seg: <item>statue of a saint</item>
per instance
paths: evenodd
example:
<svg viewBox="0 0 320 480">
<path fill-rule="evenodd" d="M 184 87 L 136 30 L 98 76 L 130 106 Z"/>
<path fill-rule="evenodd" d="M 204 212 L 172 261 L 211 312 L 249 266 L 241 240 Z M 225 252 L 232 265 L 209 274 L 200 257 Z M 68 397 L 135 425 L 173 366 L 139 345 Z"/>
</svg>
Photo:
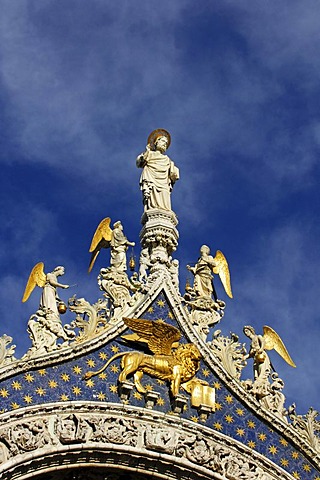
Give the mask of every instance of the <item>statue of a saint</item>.
<svg viewBox="0 0 320 480">
<path fill-rule="evenodd" d="M 170 196 L 174 184 L 179 178 L 179 170 L 174 163 L 165 153 L 170 144 L 171 139 L 169 132 L 163 129 L 156 129 L 149 136 L 145 152 L 138 155 L 136 163 L 138 168 L 143 168 L 140 180 L 140 187 L 143 193 L 143 202 L 145 211 L 152 209 L 159 209 L 171 211 L 171 200 Z"/>
</svg>

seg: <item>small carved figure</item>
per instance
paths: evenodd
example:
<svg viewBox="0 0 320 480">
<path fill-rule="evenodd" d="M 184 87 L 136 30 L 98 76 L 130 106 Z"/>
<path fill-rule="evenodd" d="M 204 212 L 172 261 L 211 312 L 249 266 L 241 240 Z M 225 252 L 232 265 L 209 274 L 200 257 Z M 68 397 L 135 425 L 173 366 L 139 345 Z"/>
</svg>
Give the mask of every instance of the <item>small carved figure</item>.
<svg viewBox="0 0 320 480">
<path fill-rule="evenodd" d="M 235 479 L 240 480 L 256 480 L 257 477 L 256 472 L 256 468 L 254 464 L 250 464 L 246 459 L 239 457 L 234 454 L 230 453 L 230 454 L 222 459 L 221 465 L 224 477 L 231 480 Z"/>
<path fill-rule="evenodd" d="M 90 417 L 88 421 L 93 431 L 92 435 L 91 436 L 90 441 L 99 442 L 103 442 L 107 441 L 107 430 L 108 430 L 105 417 L 99 416 L 97 417 Z"/>
<path fill-rule="evenodd" d="M 201 354 L 196 346 L 192 344 L 179 344 L 175 350 L 172 350 L 173 346 L 181 337 L 180 331 L 174 327 L 161 321 L 156 322 L 142 319 L 123 318 L 124 323 L 135 332 L 131 337 L 132 340 L 148 344 L 148 348 L 155 354 L 153 356 L 137 351 L 116 353 L 98 372 L 87 372 L 83 378 L 89 379 L 94 375 L 102 373 L 109 365 L 113 361 L 117 358 L 122 357 L 121 362 L 122 371 L 119 376 L 119 382 L 126 382 L 129 375 L 133 374 L 135 385 L 139 393 L 146 393 L 146 389 L 142 386 L 141 381 L 144 372 L 156 378 L 163 380 L 170 381 L 172 394 L 175 398 L 179 393 L 180 385 L 192 379 L 200 367 Z"/>
<path fill-rule="evenodd" d="M 58 309 L 58 305 L 61 301 L 57 294 L 57 288 L 69 289 L 69 285 L 62 284 L 58 282 L 58 277 L 64 275 L 65 271 L 64 266 L 57 266 L 51 273 L 45 274 L 44 271 L 44 263 L 39 261 L 33 268 L 30 274 L 25 290 L 22 300 L 22 302 L 26 302 L 36 285 L 43 289 L 40 301 L 40 308 L 50 309 L 54 316 L 60 318 Z"/>
<path fill-rule="evenodd" d="M 17 448 L 23 452 L 31 451 L 44 446 L 48 444 L 52 443 L 48 430 L 48 428 L 46 420 L 37 420 L 32 422 L 14 426 L 11 431 L 10 437 L 15 449 Z"/>
<path fill-rule="evenodd" d="M 222 252 L 218 250 L 215 257 L 210 256 L 210 248 L 204 244 L 200 249 L 200 256 L 195 266 L 193 267 L 187 265 L 187 269 L 193 273 L 194 277 L 194 282 L 193 289 L 195 297 L 200 297 L 211 298 L 213 294 L 215 302 L 219 302 L 217 296 L 213 283 L 213 273 L 219 274 L 221 281 L 228 296 L 232 298 L 232 293 L 230 279 L 230 274 L 227 261 Z"/>
<path fill-rule="evenodd" d="M 70 415 L 66 417 L 58 417 L 56 425 L 56 432 L 60 442 L 63 444 L 67 444 L 79 442 L 85 442 L 88 436 L 92 433 L 92 429 L 86 421 L 86 420 L 82 418 L 75 415 Z"/>
<path fill-rule="evenodd" d="M 130 242 L 124 234 L 123 231 L 123 227 L 120 221 L 115 222 L 113 231 L 110 227 L 111 218 L 107 217 L 101 221 L 97 228 L 93 237 L 89 251 L 92 253 L 88 271 L 90 274 L 96 259 L 102 248 L 111 248 L 111 257 L 110 264 L 112 269 L 122 272 L 126 271 L 127 269 L 126 253 L 129 246 L 134 246 L 136 242 Z"/>
<path fill-rule="evenodd" d="M 148 269 L 151 265 L 148 248 L 144 248 L 141 250 L 140 257 L 139 276 L 139 281 L 144 283 L 147 279 L 147 271 Z"/>
<path fill-rule="evenodd" d="M 143 193 L 143 202 L 145 210 L 156 209 L 171 210 L 171 200 L 170 196 L 174 184 L 179 178 L 179 171 L 172 161 L 165 153 L 170 144 L 171 140 L 170 133 L 163 129 L 156 129 L 149 136 L 145 152 L 141 153 L 137 158 L 136 164 L 138 168 L 143 168 L 140 180 L 140 187 Z"/>
<path fill-rule="evenodd" d="M 137 429 L 133 421 L 129 421 L 121 418 L 116 418 L 118 419 L 113 419 L 108 423 L 106 431 L 106 437 L 108 442 L 119 444 L 131 445 L 135 445 L 135 440 L 137 436 Z"/>
<path fill-rule="evenodd" d="M 197 464 L 204 465 L 211 461 L 215 454 L 214 447 L 212 443 L 207 441 L 201 434 L 197 434 L 196 438 L 194 442 L 190 447 L 186 449 L 186 458 L 190 461 Z"/>
<path fill-rule="evenodd" d="M 275 371 L 271 376 L 273 381 L 269 388 L 270 393 L 261 399 L 260 403 L 268 410 L 272 412 L 284 421 L 287 422 L 287 411 L 284 406 L 285 400 L 285 395 L 281 392 L 284 387 L 284 383 L 282 379 L 278 375 Z"/>
<path fill-rule="evenodd" d="M 176 259 L 168 259 L 171 260 L 169 264 L 169 272 L 171 276 L 172 282 L 175 288 L 178 289 L 179 289 L 179 261 Z"/>
<path fill-rule="evenodd" d="M 293 367 L 296 366 L 290 356 L 279 335 L 270 327 L 264 326 L 264 335 L 257 335 L 253 327 L 251 326 L 245 326 L 243 329 L 244 334 L 251 340 L 250 349 L 246 358 L 253 358 L 254 362 L 253 366 L 254 374 L 254 381 L 252 385 L 252 393 L 256 394 L 259 399 L 267 395 L 270 391 L 269 377 L 271 373 L 272 366 L 266 350 L 270 350 L 274 349 L 287 363 Z"/>
</svg>

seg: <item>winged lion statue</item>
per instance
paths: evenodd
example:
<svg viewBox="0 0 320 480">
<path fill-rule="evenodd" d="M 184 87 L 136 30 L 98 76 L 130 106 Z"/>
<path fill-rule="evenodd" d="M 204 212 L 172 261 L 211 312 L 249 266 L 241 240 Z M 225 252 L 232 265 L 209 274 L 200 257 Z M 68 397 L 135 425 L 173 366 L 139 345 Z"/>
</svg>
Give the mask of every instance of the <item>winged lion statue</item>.
<svg viewBox="0 0 320 480">
<path fill-rule="evenodd" d="M 161 380 L 170 382 L 170 389 L 174 398 L 179 394 L 180 385 L 187 382 L 192 379 L 200 368 L 201 355 L 196 345 L 190 343 L 182 344 L 178 343 L 181 337 L 180 331 L 175 327 L 159 320 L 155 321 L 143 319 L 129 318 L 123 318 L 124 323 L 135 333 L 123 338 L 140 343 L 147 344 L 148 348 L 154 355 L 147 354 L 139 351 L 120 352 L 111 357 L 101 369 L 95 372 L 90 371 L 85 374 L 83 378 L 88 379 L 95 375 L 102 373 L 115 359 L 121 357 L 121 366 L 122 370 L 119 376 L 119 382 L 122 383 L 126 381 L 128 376 L 133 374 L 134 382 L 136 389 L 141 393 L 146 393 L 146 388 L 140 383 L 144 373 Z"/>
</svg>

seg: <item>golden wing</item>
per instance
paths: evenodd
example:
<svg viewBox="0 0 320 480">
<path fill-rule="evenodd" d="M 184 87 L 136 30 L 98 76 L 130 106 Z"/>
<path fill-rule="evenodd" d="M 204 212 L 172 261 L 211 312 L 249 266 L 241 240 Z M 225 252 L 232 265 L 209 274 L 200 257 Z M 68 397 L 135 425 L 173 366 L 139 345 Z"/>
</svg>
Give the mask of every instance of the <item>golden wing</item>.
<svg viewBox="0 0 320 480">
<path fill-rule="evenodd" d="M 295 367 L 296 367 L 295 363 L 293 361 L 281 339 L 277 333 L 270 327 L 269 326 L 265 326 L 263 327 L 264 333 L 263 337 L 265 341 L 265 348 L 266 350 L 270 350 L 274 349 L 290 366 Z"/>
<path fill-rule="evenodd" d="M 42 262 L 38 262 L 33 268 L 29 276 L 22 300 L 22 302 L 26 302 L 31 294 L 35 287 L 36 286 L 43 288 L 45 284 L 46 280 L 46 276 L 44 272 L 44 263 Z"/>
<path fill-rule="evenodd" d="M 90 253 L 92 253 L 88 270 L 89 274 L 92 269 L 96 259 L 99 253 L 102 248 L 107 248 L 110 246 L 110 242 L 112 237 L 112 230 L 110 227 L 111 218 L 107 217 L 101 221 L 96 230 L 93 237 L 89 250 Z"/>
<path fill-rule="evenodd" d="M 233 297 L 231 286 L 230 273 L 227 260 L 226 259 L 223 253 L 219 250 L 217 250 L 216 255 L 214 258 L 214 261 L 216 265 L 213 269 L 214 274 L 219 274 L 220 279 L 227 294 L 230 298 L 234 298 Z"/>
<path fill-rule="evenodd" d="M 162 321 L 155 321 L 143 319 L 129 318 L 124 317 L 123 321 L 133 332 L 137 333 L 139 337 L 139 341 L 146 342 L 149 348 L 154 354 L 165 355 L 172 355 L 171 351 L 173 343 L 178 341 L 181 337 L 181 333 L 177 328 Z"/>
</svg>

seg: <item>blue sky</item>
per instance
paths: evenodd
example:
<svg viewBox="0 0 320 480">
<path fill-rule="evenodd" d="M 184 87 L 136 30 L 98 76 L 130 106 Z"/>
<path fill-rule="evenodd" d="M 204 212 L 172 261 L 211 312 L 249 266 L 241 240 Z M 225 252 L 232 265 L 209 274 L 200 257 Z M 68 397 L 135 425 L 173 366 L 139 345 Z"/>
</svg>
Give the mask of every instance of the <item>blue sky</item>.
<svg viewBox="0 0 320 480">
<path fill-rule="evenodd" d="M 60 263 L 66 267 L 64 282 L 79 285 L 70 291 L 95 302 L 100 295 L 96 282 L 97 271 L 108 263 L 108 253 L 102 252 L 90 277 L 86 274 L 90 255 L 88 250 L 95 228 L 103 217 L 122 221 L 128 238 L 138 244 L 142 207 L 136 156 L 144 149 L 148 135 L 154 128 L 165 128 L 171 133 L 172 142 L 168 153 L 179 167 L 181 179 L 176 185 L 172 197 L 173 208 L 179 219 L 180 242 L 176 256 L 180 261 L 181 292 L 186 278 L 186 264 L 196 262 L 201 244 L 222 250 L 228 259 L 231 271 L 234 299 L 227 301 L 226 314 L 220 326 L 224 333 L 235 332 L 246 343 L 241 327 L 251 323 L 260 334 L 264 325 L 269 325 L 279 333 L 297 365 L 293 370 L 275 353 L 271 355 L 274 366 L 284 380 L 287 405 L 296 402 L 298 413 L 306 413 L 309 407 L 319 408 L 320 371 L 318 354 L 320 317 L 317 301 L 320 291 L 319 206 L 320 101 L 319 2 L 290 0 L 262 2 L 227 0 L 223 2 L 201 1 L 130 1 L 112 2 L 103 0 L 33 1 L 1 0 L 0 41 L 0 63 L 1 259 L 0 290 L 1 331 L 14 337 L 19 357 L 31 346 L 26 330 L 28 318 L 37 308 L 41 290 L 34 292 L 26 305 L 20 302 L 31 268 L 39 261 L 44 261 L 47 273 Z M 226 298 L 217 278 L 218 297 Z M 243 378 L 251 377 L 251 364 Z M 66 300 L 70 294 L 65 291 L 60 295 Z"/>
</svg>

